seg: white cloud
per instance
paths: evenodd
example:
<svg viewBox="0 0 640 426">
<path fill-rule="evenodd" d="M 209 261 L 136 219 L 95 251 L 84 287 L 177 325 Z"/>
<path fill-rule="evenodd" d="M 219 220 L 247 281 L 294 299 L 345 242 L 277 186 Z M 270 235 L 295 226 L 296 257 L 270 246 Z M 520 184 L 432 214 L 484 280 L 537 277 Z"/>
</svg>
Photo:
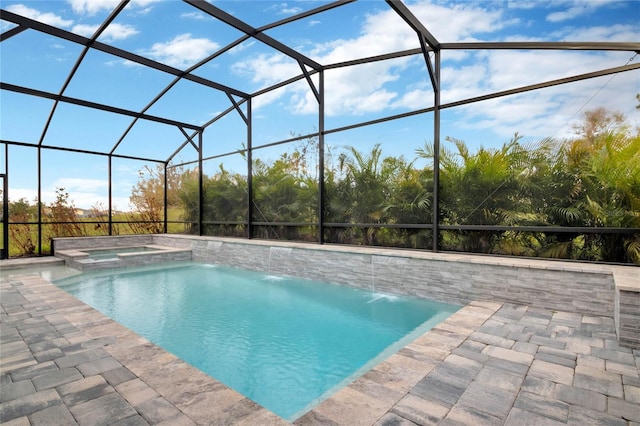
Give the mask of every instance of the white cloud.
<svg viewBox="0 0 640 426">
<path fill-rule="evenodd" d="M 640 37 L 637 27 L 635 28 L 630 25 L 616 24 L 617 25 L 576 28 L 572 28 L 568 30 L 553 32 L 552 36 L 557 39 L 571 41 L 584 41 L 605 40 L 609 42 L 636 42 Z"/>
<path fill-rule="evenodd" d="M 80 14 L 94 15 L 99 12 L 103 10 L 107 10 L 111 11 L 119 4 L 120 0 L 68 0 L 72 8 L 75 13 Z"/>
<path fill-rule="evenodd" d="M 100 36 L 99 39 L 105 41 L 122 40 L 139 33 L 133 26 L 125 24 L 111 23 Z M 78 24 L 73 27 L 72 32 L 87 37 L 91 37 L 99 27 L 99 25 L 94 25 Z"/>
<path fill-rule="evenodd" d="M 104 38 L 107 40 L 122 40 L 130 37 L 135 35 L 140 32 L 132 26 L 127 24 L 111 23 L 106 29 L 100 37 L 100 38 Z"/>
<path fill-rule="evenodd" d="M 325 84 L 327 88 L 325 95 L 325 111 L 327 115 L 349 114 L 360 115 L 369 112 L 378 112 L 387 107 L 397 94 L 383 88 L 384 84 L 397 79 L 397 73 L 388 72 L 390 64 L 381 62 L 354 67 L 344 68 L 327 71 L 325 75 Z M 235 64 L 232 69 L 235 74 L 249 78 L 261 87 L 275 84 L 300 73 L 299 65 L 283 54 L 268 55 L 264 54 Z M 305 114 L 317 112 L 317 102 L 306 81 L 302 81 L 260 97 L 260 101 L 253 104 L 256 109 L 266 105 L 288 94 L 292 96 L 289 108 L 294 114 Z M 403 67 L 407 60 L 395 60 L 395 70 Z"/>
<path fill-rule="evenodd" d="M 114 60 L 107 61 L 106 60 L 105 65 L 113 67 L 119 65 L 132 68 L 139 68 L 143 69 L 145 66 L 139 63 L 128 60 L 120 59 L 116 59 Z"/>
<path fill-rule="evenodd" d="M 249 40 L 239 44 L 234 47 L 227 52 L 230 54 L 235 55 L 253 46 L 256 42 L 255 40 L 251 39 L 249 39 Z"/>
<path fill-rule="evenodd" d="M 517 131 L 525 135 L 563 137 L 570 129 L 570 121 L 583 104 L 586 109 L 602 106 L 621 111 L 629 116 L 635 112 L 635 94 L 638 90 L 638 71 L 616 75 L 611 85 L 607 83 L 609 76 L 464 106 L 455 109 L 460 120 L 453 128 L 489 130 L 508 139 Z M 442 84 L 442 102 L 445 103 L 626 64 L 631 54 L 623 52 L 553 51 L 498 51 L 448 51 L 443 53 Z M 422 57 L 418 56 L 325 71 L 325 112 L 328 116 L 353 115 L 423 108 L 433 105 L 433 94 Z M 446 7 L 444 3 L 433 4 L 426 1 L 409 5 L 410 9 L 441 42 L 487 40 L 536 41 L 524 27 L 515 27 L 519 21 L 503 15 L 504 11 L 491 9 L 491 3 L 464 3 Z M 322 64 L 336 63 L 360 57 L 370 56 L 417 47 L 417 38 L 392 10 L 385 10 L 367 17 L 359 35 L 350 39 L 340 39 L 317 45 L 306 54 Z M 298 65 L 280 53 L 249 58 L 237 63 L 232 70 L 261 88 L 273 84 L 300 73 Z M 295 114 L 317 114 L 317 101 L 304 80 L 261 96 L 253 103 L 255 110 L 275 104 Z M 613 25 L 604 27 L 564 28 L 544 35 L 545 40 L 592 41 L 637 41 L 637 28 L 630 25 Z M 396 84 L 399 73 L 414 83 L 411 87 Z M 524 9 L 532 8 L 533 3 L 509 5 Z M 501 31 L 507 27 L 514 27 L 507 36 Z"/>
<path fill-rule="evenodd" d="M 464 117 L 456 126 L 469 129 L 471 124 L 478 129 L 485 129 L 508 138 L 516 131 L 523 135 L 562 137 L 568 137 L 571 127 L 569 121 L 580 117 L 573 117 L 580 108 L 591 109 L 600 106 L 625 113 L 630 117 L 634 110 L 634 96 L 629 95 L 629 91 L 638 90 L 638 72 L 633 72 L 608 76 L 543 89 L 532 92 L 467 105 L 455 109 Z M 446 103 L 500 91 L 581 74 L 625 64 L 629 60 L 628 53 L 612 52 L 598 53 L 582 51 L 517 51 L 501 50 L 474 54 L 473 65 L 459 67 L 452 63 L 442 69 L 443 83 L 442 103 Z"/>
<path fill-rule="evenodd" d="M 93 15 L 104 10 L 111 11 L 120 3 L 120 0 L 67 0 L 76 14 L 93 16 Z M 135 7 L 139 7 L 143 8 L 148 5 L 162 0 L 134 0 L 130 3 Z"/>
<path fill-rule="evenodd" d="M 378 14 L 367 16 L 360 35 L 352 39 L 339 39 L 326 43 L 317 45 L 308 54 L 319 62 L 325 64 L 337 63 L 354 59 L 354 53 L 357 52 L 357 57 L 368 57 L 417 47 L 418 37 L 393 10 L 386 10 Z"/>
<path fill-rule="evenodd" d="M 89 209 L 99 204 L 108 207 L 108 198 L 107 194 L 108 186 L 108 180 L 76 178 L 63 178 L 56 179 L 51 186 L 47 188 L 43 188 L 42 195 L 43 202 L 47 203 L 51 203 L 56 200 L 57 192 L 57 188 L 64 188 L 64 191 L 70 194 L 69 202 L 78 208 Z M 114 195 L 113 202 L 114 209 L 125 210 L 131 210 L 131 208 L 128 197 Z"/>
<path fill-rule="evenodd" d="M 17 27 L 17 25 L 13 23 L 2 20 L 1 22 L 0 20 L 0 32 L 4 32 L 12 29 Z"/>
<path fill-rule="evenodd" d="M 566 138 L 573 135 L 571 125 L 580 120 L 583 112 L 601 106 L 608 109 L 622 112 L 637 125 L 637 115 L 635 111 L 635 92 L 630 94 L 628 88 L 637 85 L 640 76 L 637 71 L 630 72 L 572 83 L 507 97 L 499 98 L 455 108 L 464 117 L 450 128 L 491 130 L 495 134 L 510 137 L 516 131 L 525 136 Z"/>
<path fill-rule="evenodd" d="M 474 63 L 469 65 L 465 65 L 458 67 L 443 67 L 441 71 L 441 81 L 443 89 L 443 102 L 451 101 L 471 97 L 478 95 L 484 82 L 488 79 L 488 68 L 486 64 Z"/>
<path fill-rule="evenodd" d="M 207 19 L 207 15 L 201 12 L 190 12 L 186 13 L 183 13 L 179 16 L 182 18 L 194 19 L 199 20 L 203 20 Z"/>
<path fill-rule="evenodd" d="M 407 108 L 411 100 L 420 101 L 419 108 L 427 105 L 424 93 L 419 90 L 402 94 L 386 87 L 390 83 L 396 81 L 400 72 L 415 64 L 424 69 L 423 58 L 402 58 L 359 66 L 330 70 L 326 74 L 325 112 L 329 115 L 345 114 L 356 115 L 381 111 L 387 108 Z M 307 54 L 320 63 L 331 64 L 354 59 L 354 51 L 360 58 L 418 47 L 418 37 L 392 9 L 385 9 L 381 12 L 367 16 L 358 37 L 350 39 L 340 39 L 314 46 Z M 514 22 L 503 19 L 501 12 L 483 10 L 472 5 L 459 4 L 451 8 L 424 1 L 410 6 L 412 12 L 423 21 L 436 37 L 448 41 L 468 40 L 474 33 L 488 33 L 497 31 Z M 248 77 L 260 88 L 282 81 L 301 72 L 297 64 L 280 54 L 257 56 L 237 63 L 231 68 L 235 73 Z M 305 83 L 287 88 L 277 92 L 282 96 L 291 95 L 289 108 L 293 113 L 305 114 L 317 111 L 317 101 Z M 469 55 L 461 52 L 447 53 L 447 58 L 463 59 Z M 266 105 L 277 100 L 279 96 L 270 96 L 257 105 Z"/>
<path fill-rule="evenodd" d="M 291 6 L 286 3 L 282 2 L 284 3 L 277 3 L 265 9 L 265 11 L 274 11 L 279 14 L 293 15 L 301 12 L 303 10 L 299 7 Z"/>
<path fill-rule="evenodd" d="M 581 16 L 592 13 L 602 6 L 610 5 L 612 1 L 604 0 L 591 0 L 587 1 L 581 0 L 576 0 L 567 2 L 568 7 L 564 10 L 556 12 L 553 12 L 547 15 L 546 20 L 550 22 L 560 22 L 575 19 Z"/>
<path fill-rule="evenodd" d="M 51 186 L 42 188 L 42 202 L 46 204 L 50 204 L 56 201 L 57 195 L 57 188 L 64 188 L 64 192 L 71 194 L 68 201 L 78 208 L 89 209 L 100 203 L 108 207 L 108 197 L 106 196 L 108 184 L 107 180 L 68 178 L 62 178 L 56 180 Z M 37 191 L 33 189 L 11 187 L 9 190 L 9 196 L 11 201 L 17 201 L 23 198 L 32 203 L 37 200 Z M 128 197 L 114 196 L 113 201 L 114 205 L 121 209 L 130 208 Z"/>
<path fill-rule="evenodd" d="M 488 2 L 472 3 L 461 3 L 455 4 L 451 7 L 439 4 L 433 4 L 427 0 L 409 7 L 414 14 L 440 42 L 470 41 L 480 34 L 487 34 L 496 33 L 508 26 L 518 25 L 519 21 L 515 19 L 506 19 L 501 10 L 490 10 L 482 7 Z"/>
<path fill-rule="evenodd" d="M 303 89 L 302 84 L 306 85 L 306 82 L 297 82 L 292 85 L 297 87 L 293 89 L 288 87 L 283 87 L 266 93 L 256 97 L 252 99 L 252 107 L 254 111 L 259 111 L 263 107 L 267 106 L 276 102 L 283 97 L 287 93 L 292 90 L 296 93 L 301 93 Z M 259 113 L 254 115 L 254 117 L 258 117 Z M 311 112 L 317 112 L 317 107 L 316 110 Z"/>
<path fill-rule="evenodd" d="M 607 67 L 603 55 L 596 55 L 585 52 L 543 51 L 504 51 L 495 51 L 487 54 L 488 70 L 488 79 L 485 83 L 488 89 L 498 91 L 555 79 L 567 77 Z"/>
<path fill-rule="evenodd" d="M 399 108 L 411 110 L 429 107 L 433 105 L 434 96 L 434 92 L 430 84 L 425 81 L 420 84 L 411 85 L 410 87 L 407 87 L 407 92 L 394 102 L 390 105 L 395 108 Z"/>
<path fill-rule="evenodd" d="M 191 34 L 182 34 L 165 43 L 160 42 L 154 44 L 149 51 L 144 53 L 165 64 L 179 68 L 185 68 L 190 66 L 205 58 L 219 48 L 219 44 L 206 38 L 192 38 Z"/>
<path fill-rule="evenodd" d="M 153 9 L 153 7 L 144 7 L 146 8 L 139 9 L 132 13 L 129 14 L 132 16 L 143 16 L 149 14 Z"/>
<path fill-rule="evenodd" d="M 10 202 L 16 202 L 22 199 L 24 199 L 30 203 L 33 203 L 37 198 L 37 191 L 33 189 L 21 188 L 9 187 L 8 195 Z"/>
<path fill-rule="evenodd" d="M 236 62 L 231 66 L 231 71 L 238 75 L 246 77 L 251 79 L 251 81 L 262 87 L 275 84 L 285 79 L 295 76 L 301 72 L 299 65 L 295 61 L 283 54 L 278 53 L 270 55 L 261 54 L 243 61 Z"/>
<path fill-rule="evenodd" d="M 300 13 L 302 10 L 301 8 L 295 7 L 285 7 L 279 11 L 282 14 L 292 15 Z"/>
<path fill-rule="evenodd" d="M 356 115 L 372 112 L 379 112 L 388 107 L 390 103 L 398 97 L 398 93 L 385 88 L 385 84 L 397 80 L 399 72 L 406 63 L 406 59 L 392 61 L 380 62 L 352 67 L 337 69 L 326 73 L 326 85 L 328 89 L 325 96 L 326 105 L 325 110 L 328 115 L 337 115 L 341 114 Z M 393 68 L 389 62 L 396 62 Z"/>
<path fill-rule="evenodd" d="M 87 191 L 95 190 L 99 188 L 108 188 L 108 180 L 95 179 L 73 178 L 61 178 L 53 182 L 52 187 L 57 188 L 64 188 L 66 192 Z"/>
<path fill-rule="evenodd" d="M 21 4 L 16 4 L 14 5 L 10 5 L 5 8 L 9 11 L 28 18 L 50 25 L 63 28 L 69 27 L 73 24 L 73 20 L 67 20 L 50 12 L 43 13 L 37 10 Z"/>
<path fill-rule="evenodd" d="M 507 7 L 513 9 L 526 9 L 524 10 L 532 9 L 540 5 L 539 1 L 532 1 L 518 0 L 512 1 L 514 0 L 509 0 L 507 4 Z"/>
</svg>

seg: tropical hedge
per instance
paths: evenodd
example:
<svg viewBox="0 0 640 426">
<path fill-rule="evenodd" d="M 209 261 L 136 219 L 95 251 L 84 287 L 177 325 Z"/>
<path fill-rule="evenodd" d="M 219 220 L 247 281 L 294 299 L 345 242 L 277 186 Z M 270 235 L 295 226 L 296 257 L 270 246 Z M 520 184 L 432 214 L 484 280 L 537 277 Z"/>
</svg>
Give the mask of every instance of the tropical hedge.
<svg viewBox="0 0 640 426">
<path fill-rule="evenodd" d="M 439 154 L 438 246 L 439 250 L 629 263 L 640 262 L 640 129 L 632 127 L 621 114 L 600 108 L 585 113 L 572 138 L 527 141 L 517 134 L 499 147 L 472 147 L 464 141 L 448 137 L 443 141 Z M 169 224 L 169 231 L 224 236 L 235 236 L 274 239 L 317 241 L 321 216 L 323 240 L 329 243 L 427 249 L 433 248 L 434 170 L 434 144 L 427 142 L 415 149 L 412 157 L 385 155 L 381 144 L 372 145 L 366 149 L 325 147 L 323 200 L 320 204 L 320 180 L 317 137 L 287 144 L 277 158 L 269 160 L 260 148 L 253 151 L 251 167 L 252 185 L 248 185 L 246 169 L 240 172 L 228 170 L 219 158 L 215 172 L 202 175 L 203 223 L 199 225 L 200 177 L 197 169 L 180 166 L 167 168 L 169 218 L 177 220 Z M 112 228 L 115 233 L 151 233 L 164 231 L 164 167 L 143 169 L 129 199 L 137 210 L 127 214 L 122 223 Z M 105 234 L 108 217 L 103 217 L 105 209 L 97 205 L 92 223 L 79 224 L 70 195 L 60 188 L 56 202 L 43 206 L 44 242 L 55 236 Z M 37 207 L 22 199 L 10 204 L 10 238 L 14 255 L 31 254 L 37 251 L 36 218 Z"/>
<path fill-rule="evenodd" d="M 640 263 L 640 232 L 610 232 L 611 228 L 640 229 L 640 133 L 627 124 L 620 114 L 598 109 L 586 113 L 583 123 L 576 127 L 576 137 L 563 140 L 549 138 L 527 143 L 518 134 L 500 147 L 470 149 L 462 139 L 446 138 L 440 150 L 439 189 L 439 223 L 442 228 L 438 245 L 442 250 L 634 263 Z M 365 151 L 349 148 L 337 156 L 327 151 L 324 174 L 324 240 L 335 243 L 417 248 L 430 248 L 433 244 L 431 231 L 433 200 L 433 144 L 427 143 L 415 150 L 413 160 L 400 156 L 385 156 L 379 144 Z M 317 241 L 319 180 L 316 163 L 317 140 L 311 138 L 271 162 L 256 158 L 252 164 L 252 198 L 253 237 Z M 217 172 L 203 177 L 204 221 L 202 233 L 210 235 L 247 236 L 248 200 L 247 173 L 227 171 L 221 163 Z M 192 170 L 183 176 L 180 195 L 185 221 L 195 223 L 198 218 L 198 174 Z M 200 232 L 195 224 L 189 231 Z M 595 228 L 592 232 L 577 228 Z"/>
</svg>

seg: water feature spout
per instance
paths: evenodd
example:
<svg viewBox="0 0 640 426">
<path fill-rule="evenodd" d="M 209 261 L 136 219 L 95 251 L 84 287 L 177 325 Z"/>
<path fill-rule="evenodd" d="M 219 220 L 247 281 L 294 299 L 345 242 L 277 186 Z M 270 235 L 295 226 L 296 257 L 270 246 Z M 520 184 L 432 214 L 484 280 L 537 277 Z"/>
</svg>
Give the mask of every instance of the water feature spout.
<svg viewBox="0 0 640 426">
<path fill-rule="evenodd" d="M 376 284 L 380 285 L 382 282 L 382 287 L 395 286 L 402 287 L 409 260 L 403 257 L 380 255 L 371 255 L 371 289 L 372 293 L 376 293 Z"/>
<path fill-rule="evenodd" d="M 290 256 L 292 248 L 288 247 L 270 247 L 268 263 L 268 273 L 272 273 L 272 265 L 282 265 Z"/>
<path fill-rule="evenodd" d="M 375 293 L 375 277 L 374 258 L 376 257 L 372 256 L 371 257 L 371 289 L 372 293 Z"/>
</svg>

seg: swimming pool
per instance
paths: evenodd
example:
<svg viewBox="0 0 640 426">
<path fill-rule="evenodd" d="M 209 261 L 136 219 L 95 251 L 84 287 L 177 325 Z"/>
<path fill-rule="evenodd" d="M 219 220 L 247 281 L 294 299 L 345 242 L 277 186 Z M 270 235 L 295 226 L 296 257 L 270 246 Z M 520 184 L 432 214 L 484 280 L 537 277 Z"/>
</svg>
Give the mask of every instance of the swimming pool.
<svg viewBox="0 0 640 426">
<path fill-rule="evenodd" d="M 188 263 L 160 269 L 152 268 L 91 273 L 55 281 L 56 285 L 93 307 L 287 420 L 293 420 L 459 309 L 455 306 L 306 280 L 282 278 L 255 272 L 203 264 Z"/>
</svg>

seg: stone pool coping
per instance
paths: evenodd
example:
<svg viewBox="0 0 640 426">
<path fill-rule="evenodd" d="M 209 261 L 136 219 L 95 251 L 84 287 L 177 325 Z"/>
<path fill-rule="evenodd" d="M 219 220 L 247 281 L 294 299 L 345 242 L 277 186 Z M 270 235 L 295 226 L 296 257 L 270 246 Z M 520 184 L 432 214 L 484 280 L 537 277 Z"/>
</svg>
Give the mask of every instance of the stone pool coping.
<svg viewBox="0 0 640 426">
<path fill-rule="evenodd" d="M 493 302 L 472 302 L 294 422 L 298 425 L 317 424 L 375 425 L 424 423 L 461 424 L 537 424 L 594 423 L 627 424 L 626 420 L 640 423 L 640 351 L 617 346 L 612 318 L 585 315 Z M 104 423 L 185 425 L 190 424 L 289 424 L 282 419 L 76 299 L 36 274 L 1 278 L 2 332 L 0 419 L 9 426 L 56 419 L 63 423 L 95 424 Z"/>
</svg>

